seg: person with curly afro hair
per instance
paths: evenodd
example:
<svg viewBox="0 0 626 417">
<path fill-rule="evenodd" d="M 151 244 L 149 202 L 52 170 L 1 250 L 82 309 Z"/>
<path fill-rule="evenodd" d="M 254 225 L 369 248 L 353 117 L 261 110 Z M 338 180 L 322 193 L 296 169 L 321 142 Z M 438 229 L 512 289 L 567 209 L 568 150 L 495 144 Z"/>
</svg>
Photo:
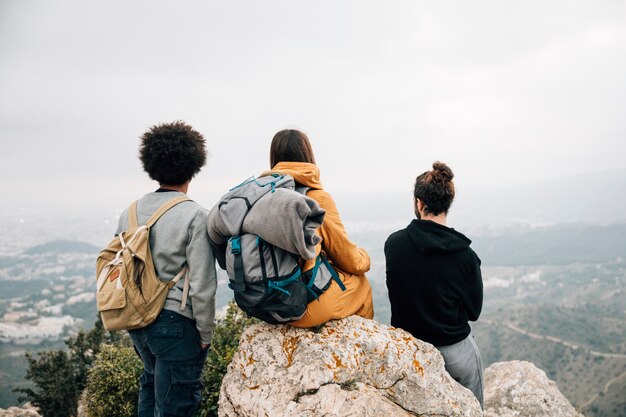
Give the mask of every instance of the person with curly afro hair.
<svg viewBox="0 0 626 417">
<path fill-rule="evenodd" d="M 217 284 L 213 253 L 210 248 L 206 226 L 208 211 L 192 200 L 188 199 L 175 205 L 165 212 L 150 229 L 150 248 L 157 276 L 164 282 L 172 280 L 184 267 L 188 268 L 185 279 L 181 279 L 169 290 L 164 306 L 156 320 L 146 327 L 128 331 L 144 365 L 143 373 L 139 379 L 138 417 L 161 415 L 194 416 L 199 406 L 202 389 L 201 374 L 215 326 L 215 296 Z M 190 182 L 206 163 L 207 155 L 204 137 L 190 126 L 181 121 L 153 126 L 140 137 L 139 155 L 143 168 L 150 178 L 159 183 L 159 188 L 137 200 L 137 224 L 144 224 L 159 208 L 175 199 L 186 196 Z M 127 230 L 129 223 L 128 209 L 120 215 L 117 234 Z"/>
<path fill-rule="evenodd" d="M 150 128 L 141 138 L 139 152 L 144 171 L 154 180 L 163 186 L 178 186 L 189 182 L 200 170 L 206 163 L 207 153 L 205 147 L 205 141 L 202 135 L 184 122 L 178 121 L 172 123 L 156 125 Z"/>
</svg>

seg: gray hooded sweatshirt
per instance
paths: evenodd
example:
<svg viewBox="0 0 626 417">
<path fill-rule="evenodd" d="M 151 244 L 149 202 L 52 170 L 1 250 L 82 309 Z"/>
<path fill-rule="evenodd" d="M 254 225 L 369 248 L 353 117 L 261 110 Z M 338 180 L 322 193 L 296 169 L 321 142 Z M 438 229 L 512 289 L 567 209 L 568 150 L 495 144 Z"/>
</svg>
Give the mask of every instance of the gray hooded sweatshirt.
<svg viewBox="0 0 626 417">
<path fill-rule="evenodd" d="M 188 276 L 190 285 L 186 308 L 181 311 L 180 307 L 184 282 L 183 278 L 169 291 L 163 309 L 174 311 L 195 321 L 203 344 L 210 344 L 215 326 L 215 296 L 217 285 L 214 257 L 209 242 L 206 227 L 208 211 L 193 201 L 185 201 L 168 210 L 153 226 L 150 231 L 150 247 L 157 275 L 164 282 L 171 280 L 186 264 L 189 268 Z M 169 200 L 186 195 L 177 191 L 151 192 L 138 200 L 137 208 L 138 224 L 144 224 L 159 207 Z M 126 209 L 120 217 L 116 235 L 128 228 L 128 214 Z"/>
</svg>

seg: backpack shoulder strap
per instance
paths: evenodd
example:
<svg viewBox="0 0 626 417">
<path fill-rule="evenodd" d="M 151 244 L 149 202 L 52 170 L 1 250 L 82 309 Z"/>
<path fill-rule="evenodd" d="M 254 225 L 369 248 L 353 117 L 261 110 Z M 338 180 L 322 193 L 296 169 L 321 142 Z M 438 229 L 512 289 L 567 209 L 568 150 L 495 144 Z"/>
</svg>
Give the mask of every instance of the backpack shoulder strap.
<svg viewBox="0 0 626 417">
<path fill-rule="evenodd" d="M 306 196 L 309 190 L 311 190 L 311 187 L 304 186 L 296 183 L 295 190 L 296 191 Z"/>
<path fill-rule="evenodd" d="M 146 223 L 146 227 L 151 227 L 163 214 L 176 205 L 182 202 L 191 200 L 185 196 L 181 196 L 168 201 L 158 208 L 154 213 L 148 220 Z"/>
<path fill-rule="evenodd" d="M 128 210 L 128 224 L 129 228 L 134 228 L 138 227 L 137 210 L 137 201 L 134 201 L 130 206 Z"/>
</svg>

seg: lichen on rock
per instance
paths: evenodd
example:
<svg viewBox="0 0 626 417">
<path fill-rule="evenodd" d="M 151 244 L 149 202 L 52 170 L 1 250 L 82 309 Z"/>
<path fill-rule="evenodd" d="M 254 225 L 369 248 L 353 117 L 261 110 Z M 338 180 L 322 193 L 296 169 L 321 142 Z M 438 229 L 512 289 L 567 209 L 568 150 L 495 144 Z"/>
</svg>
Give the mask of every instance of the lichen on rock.
<svg viewBox="0 0 626 417">
<path fill-rule="evenodd" d="M 222 383 L 219 403 L 221 416 L 318 416 L 322 415 L 397 416 L 482 416 L 479 404 L 470 392 L 453 380 L 445 370 L 442 356 L 432 345 L 415 339 L 408 332 L 354 316 L 345 319 L 329 322 L 317 331 L 265 324 L 258 324 L 251 327 L 242 335 L 239 350 L 235 354 Z"/>
</svg>

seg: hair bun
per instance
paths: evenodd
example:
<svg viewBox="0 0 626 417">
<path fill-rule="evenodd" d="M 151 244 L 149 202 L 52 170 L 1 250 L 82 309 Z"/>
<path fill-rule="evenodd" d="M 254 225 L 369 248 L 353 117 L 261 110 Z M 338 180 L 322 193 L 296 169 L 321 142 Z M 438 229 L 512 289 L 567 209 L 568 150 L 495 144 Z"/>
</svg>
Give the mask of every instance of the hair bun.
<svg viewBox="0 0 626 417">
<path fill-rule="evenodd" d="M 453 180 L 454 176 L 452 170 L 444 163 L 439 161 L 433 162 L 433 170 L 432 172 L 433 176 L 433 180 L 440 182 L 448 182 Z"/>
</svg>

